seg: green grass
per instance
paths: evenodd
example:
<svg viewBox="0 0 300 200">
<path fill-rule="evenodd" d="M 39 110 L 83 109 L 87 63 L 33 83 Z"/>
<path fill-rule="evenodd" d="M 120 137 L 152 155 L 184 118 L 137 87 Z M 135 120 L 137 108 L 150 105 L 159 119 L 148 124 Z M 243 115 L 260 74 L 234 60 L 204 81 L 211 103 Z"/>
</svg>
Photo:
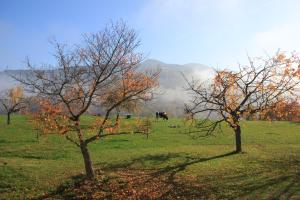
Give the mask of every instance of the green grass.
<svg viewBox="0 0 300 200">
<path fill-rule="evenodd" d="M 116 171 L 121 169 L 140 170 L 150 170 L 159 172 L 180 185 L 180 189 L 185 187 L 193 192 L 193 185 L 203 186 L 203 192 L 207 198 L 216 199 L 300 199 L 300 124 L 285 122 L 276 122 L 252 121 L 242 123 L 243 154 L 230 154 L 234 149 L 234 135 L 228 127 L 224 127 L 224 132 L 214 136 L 193 138 L 185 132 L 181 120 L 177 119 L 172 119 L 167 122 L 163 121 L 153 122 L 153 129 L 149 139 L 142 135 L 135 134 L 111 137 L 92 143 L 89 147 L 95 168 L 100 168 L 106 171 Z M 60 186 L 67 183 L 74 176 L 85 172 L 80 150 L 62 136 L 52 135 L 44 136 L 37 139 L 36 134 L 24 116 L 13 115 L 12 124 L 8 126 L 5 123 L 5 116 L 0 116 L 0 199 L 23 199 L 35 197 L 55 190 Z M 168 128 L 169 124 L 180 124 L 182 128 Z M 85 117 L 82 124 L 88 124 L 92 117 Z"/>
</svg>

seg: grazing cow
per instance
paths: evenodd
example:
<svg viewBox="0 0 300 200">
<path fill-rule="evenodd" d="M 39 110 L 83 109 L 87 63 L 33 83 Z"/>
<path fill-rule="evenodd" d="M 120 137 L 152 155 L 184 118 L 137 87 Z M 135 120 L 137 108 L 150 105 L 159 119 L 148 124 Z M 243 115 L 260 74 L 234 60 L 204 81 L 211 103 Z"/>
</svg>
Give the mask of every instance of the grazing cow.
<svg viewBox="0 0 300 200">
<path fill-rule="evenodd" d="M 161 118 L 165 119 L 163 120 L 168 120 L 168 116 L 166 112 L 156 112 L 156 119 Z"/>
<path fill-rule="evenodd" d="M 133 116 L 131 114 L 126 114 L 126 119 L 129 119 Z"/>
</svg>

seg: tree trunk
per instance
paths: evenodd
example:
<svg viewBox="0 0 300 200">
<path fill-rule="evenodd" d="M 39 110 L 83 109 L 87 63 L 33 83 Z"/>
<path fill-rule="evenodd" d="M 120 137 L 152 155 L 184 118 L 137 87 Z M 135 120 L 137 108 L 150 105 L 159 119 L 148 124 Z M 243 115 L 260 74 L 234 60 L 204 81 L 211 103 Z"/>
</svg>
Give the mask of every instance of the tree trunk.
<svg viewBox="0 0 300 200">
<path fill-rule="evenodd" d="M 91 179 L 95 177 L 94 169 L 93 171 L 92 163 L 91 159 L 90 154 L 87 147 L 87 143 L 84 141 L 82 131 L 81 133 L 80 123 L 79 119 L 76 119 L 75 123 L 76 131 L 77 129 L 78 138 L 80 142 L 79 144 L 84 161 L 85 169 L 87 178 L 90 179 Z"/>
<path fill-rule="evenodd" d="M 241 136 L 241 129 L 239 125 L 237 125 L 237 127 L 235 129 L 235 133 L 236 147 L 236 152 L 239 153 L 242 151 Z"/>
<path fill-rule="evenodd" d="M 7 113 L 7 125 L 9 125 L 11 120 L 10 121 L 10 117 L 11 113 Z"/>
<path fill-rule="evenodd" d="M 80 145 L 81 150 L 84 161 L 86 173 L 87 178 L 91 179 L 95 177 L 95 174 L 93 169 L 92 164 L 91 158 L 88 150 L 87 145 L 85 142 L 81 142 Z"/>
</svg>

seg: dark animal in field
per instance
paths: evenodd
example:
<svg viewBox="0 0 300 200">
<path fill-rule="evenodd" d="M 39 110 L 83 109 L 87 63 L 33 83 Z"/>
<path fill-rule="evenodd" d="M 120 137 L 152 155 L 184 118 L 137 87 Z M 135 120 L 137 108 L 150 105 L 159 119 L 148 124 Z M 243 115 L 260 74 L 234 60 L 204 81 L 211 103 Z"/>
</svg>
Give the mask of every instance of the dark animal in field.
<svg viewBox="0 0 300 200">
<path fill-rule="evenodd" d="M 129 119 L 133 116 L 131 114 L 127 114 L 126 117 L 126 119 Z"/>
<path fill-rule="evenodd" d="M 168 120 L 168 116 L 166 112 L 156 112 L 156 119 L 163 118 L 164 120 Z"/>
</svg>

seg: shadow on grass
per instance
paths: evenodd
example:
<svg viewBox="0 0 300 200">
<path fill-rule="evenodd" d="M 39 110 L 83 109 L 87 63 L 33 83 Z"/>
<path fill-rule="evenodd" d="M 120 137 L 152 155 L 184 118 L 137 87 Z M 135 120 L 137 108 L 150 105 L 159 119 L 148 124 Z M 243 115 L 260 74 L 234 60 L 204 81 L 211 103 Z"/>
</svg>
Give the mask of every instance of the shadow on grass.
<svg viewBox="0 0 300 200">
<path fill-rule="evenodd" d="M 256 198 L 261 199 L 300 199 L 300 160 L 296 157 L 292 159 L 264 160 L 254 160 L 262 168 L 253 168 L 256 170 L 249 170 L 248 166 L 255 163 L 247 162 L 247 170 L 235 171 L 230 171 L 220 177 L 218 173 L 212 176 L 202 176 L 198 179 L 187 177 L 176 176 L 181 172 L 185 171 L 187 167 L 196 164 L 200 164 L 207 161 L 213 160 L 235 155 L 235 152 L 230 152 L 225 154 L 203 158 L 193 157 L 187 154 L 180 154 L 174 153 L 143 156 L 129 161 L 117 164 L 108 164 L 100 170 L 96 170 L 97 178 L 91 181 L 85 179 L 83 175 L 75 176 L 68 181 L 61 185 L 53 192 L 35 199 L 250 199 Z M 162 165 L 169 162 L 171 165 L 158 168 L 149 169 L 147 166 Z M 174 159 L 181 159 L 176 163 L 170 161 Z M 277 172 L 272 172 L 272 170 L 282 170 Z M 135 168 L 136 164 L 140 167 Z"/>
<path fill-rule="evenodd" d="M 263 134 L 272 135 L 279 135 L 277 136 L 281 135 L 279 133 L 271 132 L 267 132 Z"/>
<path fill-rule="evenodd" d="M 4 158 L 18 158 L 32 160 L 55 160 L 64 159 L 66 156 L 67 155 L 63 153 L 65 152 L 61 152 L 60 154 L 49 154 L 51 153 L 46 154 L 42 152 L 32 152 L 24 150 L 22 151 L 24 152 L 16 151 L 4 151 L 0 153 L 2 153 L 1 157 Z"/>
<path fill-rule="evenodd" d="M 169 154 L 149 155 L 128 161 L 128 162 L 112 165 L 108 165 L 101 169 L 104 171 L 97 170 L 97 179 L 90 181 L 85 179 L 83 175 L 72 177 L 70 181 L 60 185 L 54 192 L 35 198 L 38 199 L 54 199 L 58 198 L 69 199 L 175 199 L 208 199 L 212 195 L 210 186 L 206 184 L 198 183 L 188 179 L 184 180 L 175 178 L 176 174 L 184 170 L 189 166 L 195 164 L 215 159 L 217 159 L 236 154 L 234 152 L 206 158 L 196 158 L 185 155 L 185 161 L 171 166 L 164 167 L 157 169 L 136 169 L 130 168 L 137 163 L 142 163 L 144 164 L 148 162 L 163 163 L 171 159 L 182 158 L 182 154 Z"/>
<path fill-rule="evenodd" d="M 38 141 L 35 139 L 19 140 L 12 140 L 0 139 L 0 144 L 3 143 L 4 145 L 9 144 L 18 144 L 22 145 L 21 144 L 36 143 Z"/>
<path fill-rule="evenodd" d="M 244 198 L 250 196 L 254 194 L 257 196 L 261 196 L 265 199 L 272 199 L 276 200 L 283 199 L 300 199 L 300 160 L 296 158 L 289 158 L 285 160 L 278 160 L 260 161 L 263 166 L 268 166 L 269 170 L 258 172 L 258 176 L 251 181 L 247 181 L 241 184 L 240 183 L 240 188 L 243 192 L 238 195 L 239 198 Z M 270 174 L 270 170 L 276 171 Z"/>
<path fill-rule="evenodd" d="M 265 194 L 265 198 L 277 200 L 278 199 L 289 199 L 293 197 L 294 195 L 298 196 L 293 198 L 296 199 L 300 199 L 300 173 L 295 173 L 297 174 L 282 175 L 277 177 L 271 177 L 267 178 L 267 177 L 262 180 L 258 180 L 257 182 L 251 182 L 241 186 L 243 193 L 239 195 L 239 198 L 246 198 L 250 195 L 255 193 L 260 196 L 260 195 Z"/>
<path fill-rule="evenodd" d="M 131 140 L 125 139 L 112 139 L 114 140 L 109 140 L 106 142 L 111 143 L 115 143 L 124 142 L 128 142 Z"/>
</svg>

